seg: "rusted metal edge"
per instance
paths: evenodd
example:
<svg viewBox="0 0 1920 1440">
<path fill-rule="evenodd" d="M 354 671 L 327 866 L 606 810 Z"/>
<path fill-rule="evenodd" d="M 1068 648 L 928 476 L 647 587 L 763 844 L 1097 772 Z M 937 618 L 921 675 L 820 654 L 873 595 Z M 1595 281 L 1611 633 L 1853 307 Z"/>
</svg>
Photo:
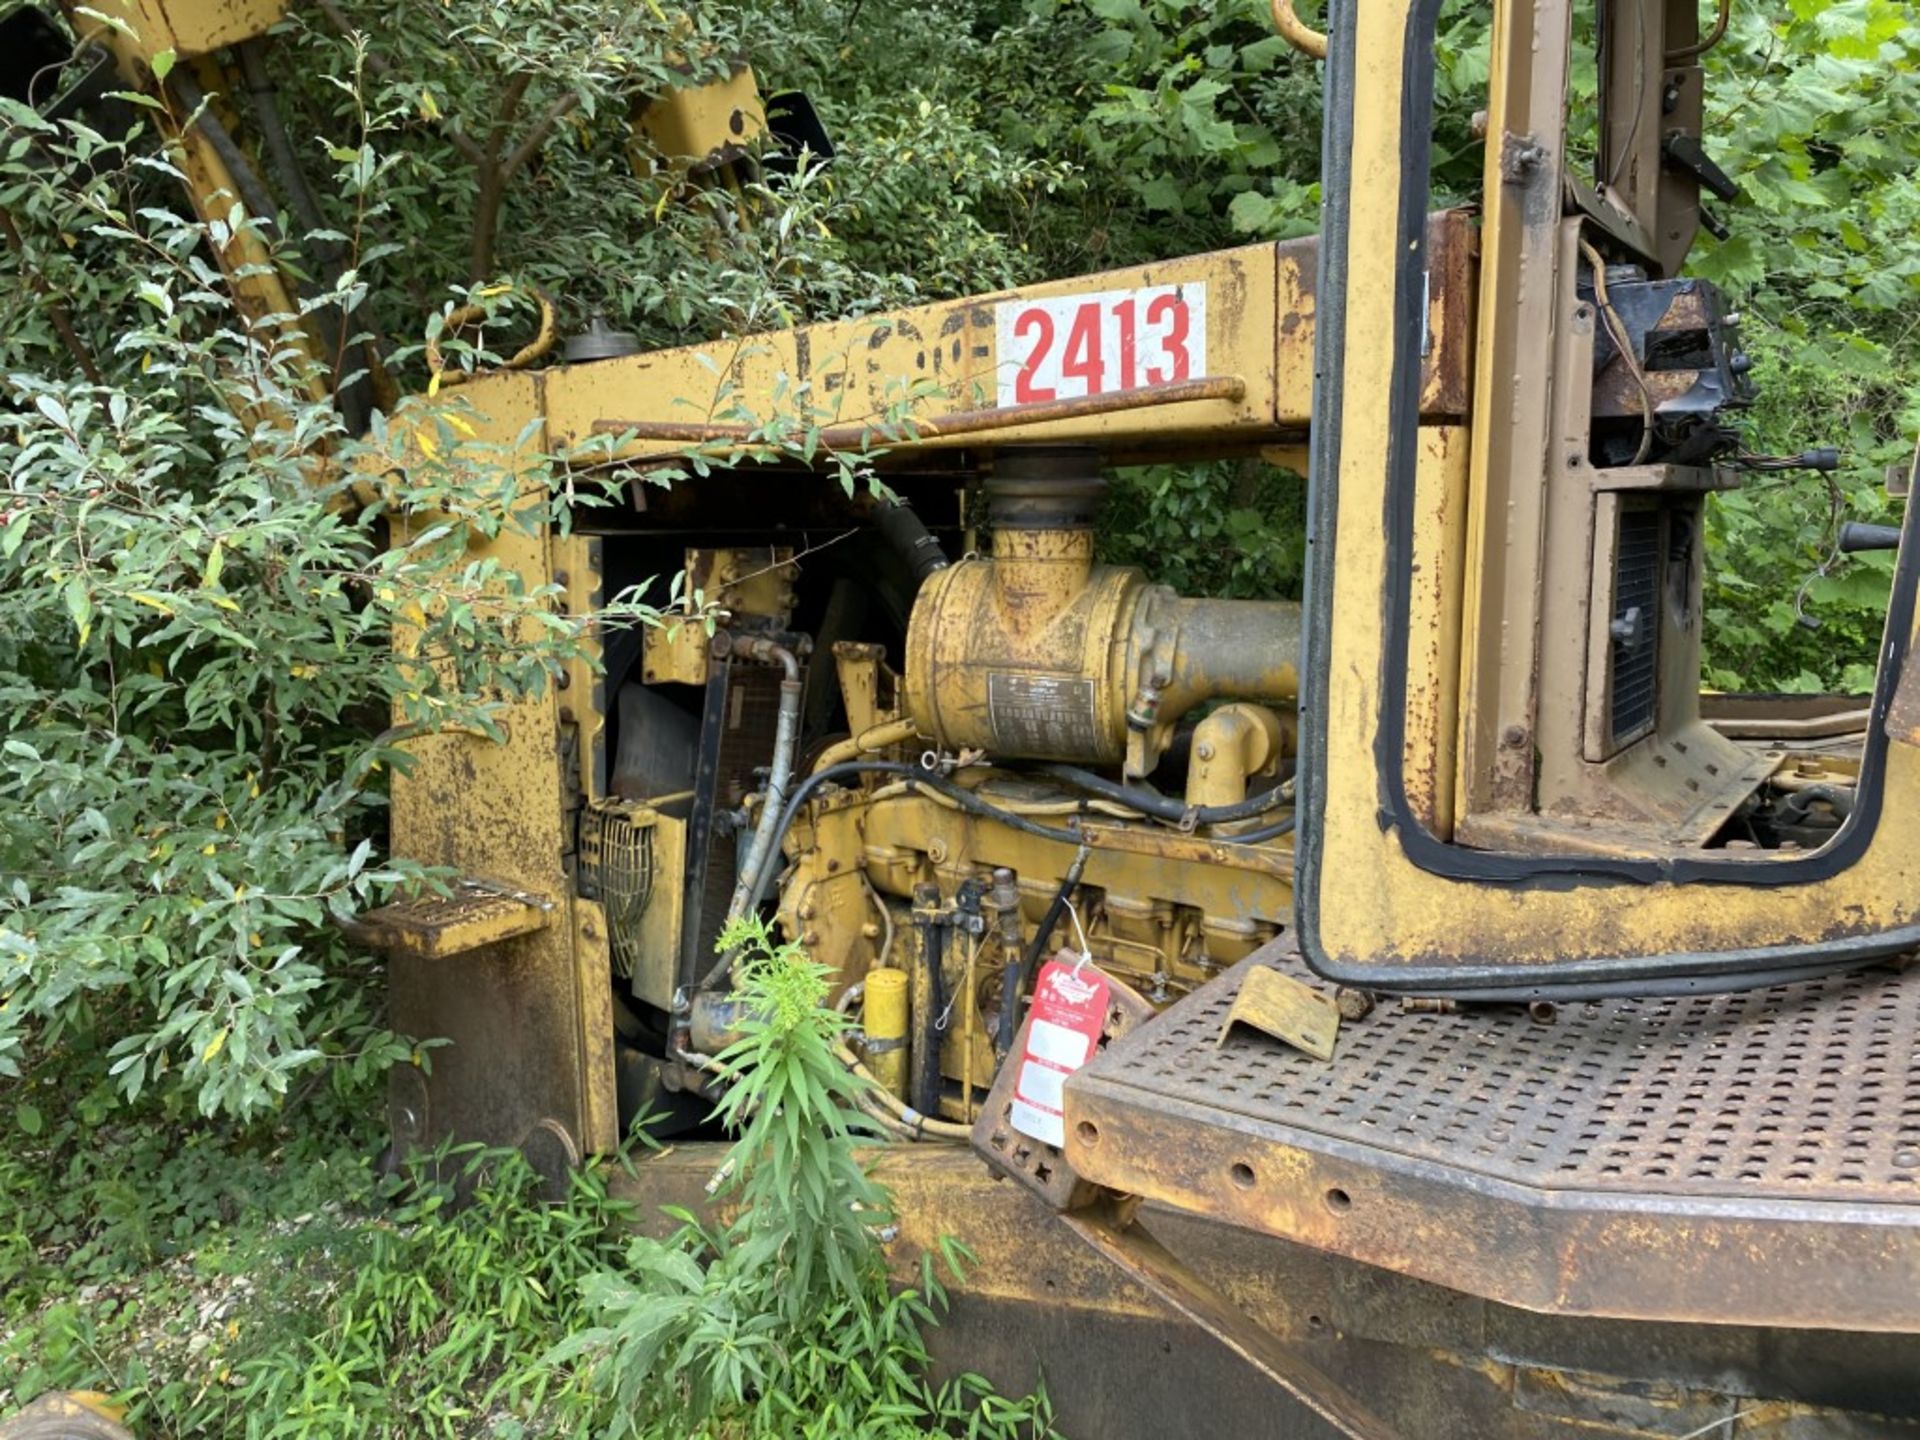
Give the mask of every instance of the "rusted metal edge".
<svg viewBox="0 0 1920 1440">
<path fill-rule="evenodd" d="M 1246 396 L 1246 383 L 1240 376 L 1215 376 L 1163 385 L 1143 386 L 1094 395 L 1020 405 L 959 411 L 935 418 L 903 420 L 894 424 L 877 423 L 832 425 L 819 430 L 819 446 L 827 450 L 849 449 L 874 443 L 907 445 L 919 440 L 993 431 L 1197 401 L 1218 400 L 1237 403 Z M 741 423 L 604 420 L 594 421 L 591 433 L 645 440 L 698 444 L 753 441 L 762 428 Z"/>
<path fill-rule="evenodd" d="M 1087 1180 L 1144 1200 L 1333 1253 L 1495 1302 L 1541 1313 L 1622 1319 L 1901 1333 L 1920 1332 L 1920 1206 L 1538 1189 L 1146 1091 L 1091 1067 L 1074 1075 L 1066 1088 L 1067 1161 Z"/>
<path fill-rule="evenodd" d="M 94 1391 L 67 1391 L 45 1393 L 13 1416 L 0 1418 L 0 1440 L 134 1440 L 133 1433 L 123 1426 L 126 1406 L 115 1403 L 108 1395 Z"/>
<path fill-rule="evenodd" d="M 1105 1206 L 1064 1213 L 1060 1218 L 1072 1233 L 1208 1335 L 1253 1366 L 1299 1404 L 1349 1440 L 1396 1440 L 1397 1433 L 1302 1353 L 1253 1321 L 1146 1232 Z"/>
</svg>

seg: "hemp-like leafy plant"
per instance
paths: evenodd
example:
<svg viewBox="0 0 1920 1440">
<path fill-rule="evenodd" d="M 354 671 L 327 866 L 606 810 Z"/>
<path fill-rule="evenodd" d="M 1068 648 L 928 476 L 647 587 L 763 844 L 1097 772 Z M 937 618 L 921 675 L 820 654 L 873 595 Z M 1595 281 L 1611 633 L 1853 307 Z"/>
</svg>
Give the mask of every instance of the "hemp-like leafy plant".
<svg viewBox="0 0 1920 1440">
<path fill-rule="evenodd" d="M 946 1298 L 929 1256 L 917 1287 L 892 1291 L 881 1243 L 891 1223 L 886 1193 L 869 1172 L 865 1149 L 878 1141 L 855 1107 L 857 1081 L 832 1054 L 845 1020 L 824 1003 L 827 973 L 798 944 L 778 941 L 757 917 L 730 925 L 718 945 L 738 951 L 739 990 L 748 1015 L 741 1038 L 716 1058 L 728 1078 L 717 1116 L 739 1133 L 716 1190 L 733 1218 L 707 1225 L 682 1212 L 683 1228 L 666 1241 L 635 1237 L 620 1271 L 589 1277 L 584 1296 L 602 1322 L 562 1343 L 549 1357 L 555 1364 L 588 1356 L 590 1381 L 610 1403 L 607 1437 L 792 1436 L 839 1440 L 920 1434 L 963 1423 L 971 1434 L 998 1438 L 1052 1433 L 1045 1397 L 1007 1402 L 971 1375 L 941 1387 L 929 1383 L 921 1327 L 934 1321 Z M 956 1274 L 963 1252 L 948 1243 L 944 1260 Z"/>
</svg>

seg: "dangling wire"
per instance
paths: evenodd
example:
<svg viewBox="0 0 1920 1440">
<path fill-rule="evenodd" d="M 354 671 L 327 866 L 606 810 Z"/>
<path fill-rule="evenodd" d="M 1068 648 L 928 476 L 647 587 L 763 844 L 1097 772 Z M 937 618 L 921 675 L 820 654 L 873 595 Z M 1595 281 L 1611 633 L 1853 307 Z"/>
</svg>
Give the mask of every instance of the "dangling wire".
<svg viewBox="0 0 1920 1440">
<path fill-rule="evenodd" d="M 1065 903 L 1080 943 L 1080 956 L 1073 969 L 1073 974 L 1077 979 L 1084 966 L 1092 961 L 1091 951 L 1085 930 L 1077 910 L 1070 897 Z"/>
<path fill-rule="evenodd" d="M 1671 66 L 1699 56 L 1712 49 L 1724 38 L 1729 25 L 1732 5 L 1730 0 L 1719 0 L 1715 23 L 1706 35 L 1693 44 L 1666 52 L 1664 58 L 1665 64 Z"/>
<path fill-rule="evenodd" d="M 1827 577 L 1842 558 L 1840 539 L 1842 522 L 1846 505 L 1845 497 L 1833 475 L 1821 471 L 1828 492 L 1829 508 L 1826 532 L 1827 552 L 1817 568 L 1805 577 L 1795 593 L 1793 607 L 1796 623 L 1807 630 L 1818 630 L 1822 623 L 1818 617 L 1807 613 L 1804 605 L 1814 584 Z"/>
</svg>

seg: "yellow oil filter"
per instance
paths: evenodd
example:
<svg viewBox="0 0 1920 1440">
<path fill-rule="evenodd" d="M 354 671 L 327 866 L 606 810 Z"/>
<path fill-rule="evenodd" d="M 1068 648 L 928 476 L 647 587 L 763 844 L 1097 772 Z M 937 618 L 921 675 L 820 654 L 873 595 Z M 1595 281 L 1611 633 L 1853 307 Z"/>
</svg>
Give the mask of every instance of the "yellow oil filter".
<svg viewBox="0 0 1920 1440">
<path fill-rule="evenodd" d="M 905 1098 L 909 1071 L 909 981 L 905 970 L 891 967 L 875 967 L 866 976 L 863 1008 L 864 1034 L 863 1050 L 865 1063 L 880 1084 L 895 1097 Z"/>
</svg>

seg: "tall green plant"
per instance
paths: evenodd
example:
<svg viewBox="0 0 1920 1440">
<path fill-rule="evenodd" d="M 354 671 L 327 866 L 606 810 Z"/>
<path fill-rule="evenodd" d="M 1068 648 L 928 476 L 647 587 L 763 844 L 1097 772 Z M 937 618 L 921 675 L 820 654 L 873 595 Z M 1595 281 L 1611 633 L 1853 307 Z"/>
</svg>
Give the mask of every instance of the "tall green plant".
<svg viewBox="0 0 1920 1440">
<path fill-rule="evenodd" d="M 636 1236 L 619 1271 L 592 1277 L 584 1293 L 602 1322 L 556 1347 L 555 1363 L 587 1357 L 592 1384 L 611 1401 L 608 1437 L 899 1437 L 967 1424 L 969 1434 L 1004 1437 L 1051 1434 L 1044 1398 L 1015 1403 L 994 1397 L 975 1376 L 936 1387 L 924 1376 L 929 1359 L 920 1333 L 945 1302 L 929 1256 L 918 1287 L 892 1292 L 880 1240 L 891 1223 L 886 1193 L 870 1173 L 863 1149 L 881 1139 L 858 1115 L 857 1081 L 832 1054 L 846 1021 L 827 1004 L 826 972 L 796 944 L 776 941 L 761 920 L 749 917 L 730 926 L 718 946 L 740 951 L 739 987 L 747 1018 L 741 1038 L 715 1059 L 726 1085 L 717 1116 L 738 1132 L 716 1188 L 734 1218 L 708 1226 L 683 1213 L 683 1229 L 665 1241 Z M 948 1268 L 959 1265 L 959 1247 L 948 1245 Z"/>
<path fill-rule="evenodd" d="M 595 1160 L 573 1174 L 562 1203 L 519 1152 L 468 1147 L 415 1158 L 390 1177 L 375 1174 L 358 1104 L 312 1106 L 297 1128 L 208 1122 L 191 1133 L 125 1126 L 77 1146 L 69 1162 L 42 1166 L 15 1145 L 0 1155 L 0 1300 L 0 1416 L 50 1388 L 113 1392 L 129 1408 L 128 1427 L 145 1440 L 257 1440 L 318 1435 L 333 1440 L 456 1440 L 477 1435 L 589 1436 L 604 1407 L 598 1397 L 541 1361 L 548 1348 L 589 1320 L 580 1295 L 581 1277 L 618 1262 L 634 1211 L 611 1190 L 630 1164 L 623 1158 Z"/>
</svg>

